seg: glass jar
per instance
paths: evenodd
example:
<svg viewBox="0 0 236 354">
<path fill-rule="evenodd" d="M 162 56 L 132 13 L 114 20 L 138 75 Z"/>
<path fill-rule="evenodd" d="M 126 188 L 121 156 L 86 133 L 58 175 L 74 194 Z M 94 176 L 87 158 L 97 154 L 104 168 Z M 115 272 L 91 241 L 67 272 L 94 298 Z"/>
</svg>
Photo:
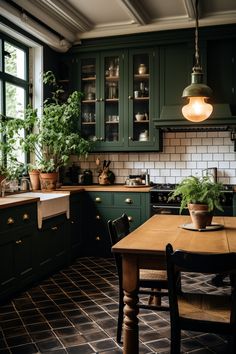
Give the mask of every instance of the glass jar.
<svg viewBox="0 0 236 354">
<path fill-rule="evenodd" d="M 146 74 L 147 70 L 147 68 L 145 64 L 140 64 L 138 68 L 138 72 L 140 76 L 141 75 Z"/>
</svg>

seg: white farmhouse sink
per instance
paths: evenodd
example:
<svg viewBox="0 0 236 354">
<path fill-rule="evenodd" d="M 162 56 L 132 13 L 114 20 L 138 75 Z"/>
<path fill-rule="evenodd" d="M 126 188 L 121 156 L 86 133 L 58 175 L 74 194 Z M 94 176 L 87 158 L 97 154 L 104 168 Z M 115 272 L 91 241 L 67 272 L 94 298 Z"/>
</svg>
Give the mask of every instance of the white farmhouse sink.
<svg viewBox="0 0 236 354">
<path fill-rule="evenodd" d="M 11 195 L 6 197 L 11 199 L 16 198 L 26 199 L 31 198 L 41 198 L 37 203 L 38 211 L 38 227 L 42 229 L 42 223 L 43 219 L 46 219 L 58 215 L 66 213 L 68 220 L 70 216 L 69 203 L 69 195 L 70 193 L 66 191 L 62 193 L 54 192 L 51 193 L 29 192 Z"/>
</svg>

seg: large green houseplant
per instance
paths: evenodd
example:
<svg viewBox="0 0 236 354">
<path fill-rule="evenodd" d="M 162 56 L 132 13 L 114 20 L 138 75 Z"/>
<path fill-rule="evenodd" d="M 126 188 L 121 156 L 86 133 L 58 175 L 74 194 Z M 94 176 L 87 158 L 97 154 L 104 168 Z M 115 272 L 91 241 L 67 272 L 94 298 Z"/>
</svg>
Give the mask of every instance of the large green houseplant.
<svg viewBox="0 0 236 354">
<path fill-rule="evenodd" d="M 36 109 L 29 107 L 25 110 L 25 120 L 15 120 L 11 122 L 14 133 L 21 130 L 23 128 L 27 134 L 18 136 L 22 149 L 28 153 L 33 153 L 35 160 L 35 168 L 39 169 L 41 173 L 53 173 L 58 172 L 60 167 L 66 166 L 71 155 L 86 156 L 91 149 L 91 142 L 83 138 L 79 131 L 79 121 L 81 110 L 81 101 L 82 93 L 75 91 L 70 94 L 66 100 L 62 100 L 63 94 L 63 90 L 58 86 L 53 72 L 49 71 L 43 75 L 43 81 L 45 85 L 49 85 L 51 92 L 51 97 L 47 98 L 44 102 L 41 116 Z M 32 168 L 32 164 L 29 166 Z"/>
<path fill-rule="evenodd" d="M 190 176 L 183 179 L 170 194 L 168 200 L 172 200 L 177 197 L 181 197 L 180 213 L 186 208 L 188 208 L 194 225 L 196 226 L 196 222 L 200 219 L 202 219 L 203 223 L 201 227 L 196 227 L 197 229 L 201 228 L 205 228 L 211 221 L 214 209 L 218 209 L 223 211 L 221 204 L 221 198 L 223 194 L 223 187 L 222 183 L 212 181 L 212 179 L 208 176 L 199 177 L 195 176 Z"/>
</svg>

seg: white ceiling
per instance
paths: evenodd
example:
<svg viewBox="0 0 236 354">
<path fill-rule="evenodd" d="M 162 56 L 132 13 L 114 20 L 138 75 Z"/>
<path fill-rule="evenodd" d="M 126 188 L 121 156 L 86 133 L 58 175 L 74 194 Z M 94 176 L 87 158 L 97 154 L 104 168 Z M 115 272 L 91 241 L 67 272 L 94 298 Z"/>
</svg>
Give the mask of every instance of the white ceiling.
<svg viewBox="0 0 236 354">
<path fill-rule="evenodd" d="M 41 35 L 41 39 L 46 42 L 47 32 L 49 37 L 48 44 L 57 49 L 62 51 L 74 44 L 80 43 L 81 39 L 128 34 L 167 30 L 172 29 L 189 28 L 195 26 L 195 16 L 194 12 L 195 0 L 0 0 L 0 6 L 1 14 L 38 37 Z M 236 0 L 199 0 L 199 26 L 207 26 L 227 24 L 232 24 L 236 23 Z M 57 39 L 61 48 L 56 48 Z M 36 19 L 40 20 L 40 23 L 35 22 Z"/>
</svg>

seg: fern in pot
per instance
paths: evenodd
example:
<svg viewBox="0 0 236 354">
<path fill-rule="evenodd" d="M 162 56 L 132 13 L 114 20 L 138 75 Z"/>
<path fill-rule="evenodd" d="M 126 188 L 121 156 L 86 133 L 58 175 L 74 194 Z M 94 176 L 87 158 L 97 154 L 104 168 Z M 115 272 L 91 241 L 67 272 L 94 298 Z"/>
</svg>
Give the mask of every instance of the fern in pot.
<svg viewBox="0 0 236 354">
<path fill-rule="evenodd" d="M 223 194 L 223 183 L 215 182 L 208 176 L 199 177 L 195 176 L 189 176 L 182 180 L 170 194 L 168 200 L 172 200 L 177 197 L 181 197 L 180 214 L 184 208 L 188 208 L 192 221 L 194 228 L 199 229 L 203 229 L 207 226 L 211 225 L 212 219 L 213 214 L 215 209 L 223 211 L 221 203 L 221 198 Z"/>
</svg>

